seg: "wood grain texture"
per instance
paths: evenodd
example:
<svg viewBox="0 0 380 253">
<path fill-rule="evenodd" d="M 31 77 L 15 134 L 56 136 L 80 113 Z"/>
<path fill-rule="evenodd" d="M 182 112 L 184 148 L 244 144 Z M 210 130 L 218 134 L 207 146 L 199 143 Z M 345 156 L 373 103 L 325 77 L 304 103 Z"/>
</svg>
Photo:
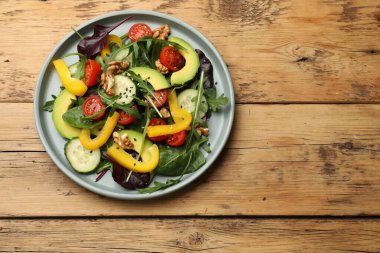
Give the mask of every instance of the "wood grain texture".
<svg viewBox="0 0 380 253">
<path fill-rule="evenodd" d="M 142 252 L 196 252 L 200 251 L 213 252 L 258 252 L 262 253 L 283 252 L 380 252 L 380 220 L 311 220 L 229 219 L 129 219 L 53 220 L 45 219 L 43 220 L 0 220 L 0 252 Z"/>
<path fill-rule="evenodd" d="M 0 124 L 0 151 L 0 201 L 0 216 L 60 216 L 103 215 L 267 215 L 380 215 L 380 175 L 379 171 L 380 157 L 380 105 L 238 105 L 232 135 L 225 150 L 208 174 L 204 176 L 194 185 L 182 191 L 162 199 L 150 201 L 130 202 L 107 199 L 86 191 L 72 182 L 61 173 L 43 150 L 33 125 L 33 116 L 28 114 L 16 114 L 17 111 L 32 112 L 32 104 L 1 104 L 0 113 L 4 117 Z M 183 205 L 187 208 L 172 208 Z"/>
<path fill-rule="evenodd" d="M 7 34 L 0 41 L 0 102 L 32 102 L 33 92 L 38 74 L 45 58 L 60 39 L 74 27 L 98 15 L 116 10 L 133 9 L 147 9 L 167 13 L 183 20 L 197 28 L 210 39 L 221 53 L 229 67 L 233 78 L 238 103 L 304 102 L 380 102 L 380 44 L 378 39 L 380 35 L 380 0 L 355 1 L 349 0 L 316 0 L 312 1 L 296 0 L 255 0 L 237 1 L 221 0 L 143 1 L 137 0 L 127 1 L 107 1 L 67 0 L 63 6 L 60 1 L 43 0 L 11 0 L 0 2 L 0 34 Z"/>
</svg>

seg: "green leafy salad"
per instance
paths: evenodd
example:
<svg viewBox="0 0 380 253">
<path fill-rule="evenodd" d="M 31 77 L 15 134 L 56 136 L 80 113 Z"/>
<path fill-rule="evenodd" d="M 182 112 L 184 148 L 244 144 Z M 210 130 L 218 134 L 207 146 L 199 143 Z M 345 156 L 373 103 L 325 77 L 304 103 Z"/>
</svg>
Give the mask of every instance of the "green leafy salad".
<svg viewBox="0 0 380 253">
<path fill-rule="evenodd" d="M 79 173 L 97 173 L 97 182 L 110 170 L 114 181 L 128 190 L 136 190 L 141 193 L 150 193 L 164 189 L 180 182 L 185 174 L 197 171 L 206 161 L 204 152 L 211 152 L 207 136 L 212 135 L 208 128 L 208 120 L 215 111 L 228 104 L 228 99 L 223 95 L 217 95 L 214 80 L 212 63 L 202 51 L 194 48 L 183 38 L 170 36 L 170 26 L 165 24 L 153 29 L 146 24 L 138 23 L 131 25 L 127 34 L 118 35 L 110 33 L 132 17 L 128 18 L 113 26 L 94 25 L 94 33 L 90 36 L 84 37 L 76 31 L 80 39 L 76 52 L 65 55 L 60 59 L 54 59 L 53 64 L 62 84 L 60 93 L 52 95 L 53 100 L 46 102 L 43 109 L 52 113 L 52 118 L 57 131 L 67 140 L 64 150 L 65 155 L 72 168 Z M 75 56 L 79 60 L 68 66 L 64 59 Z M 156 174 L 169 177 L 166 182 L 155 181 Z"/>
</svg>

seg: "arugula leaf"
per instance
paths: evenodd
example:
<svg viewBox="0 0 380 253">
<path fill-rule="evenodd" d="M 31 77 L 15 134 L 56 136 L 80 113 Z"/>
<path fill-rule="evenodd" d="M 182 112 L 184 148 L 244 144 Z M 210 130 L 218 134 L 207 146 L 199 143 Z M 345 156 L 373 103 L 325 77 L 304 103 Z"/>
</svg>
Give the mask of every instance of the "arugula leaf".
<svg viewBox="0 0 380 253">
<path fill-rule="evenodd" d="M 139 54 L 139 47 L 137 43 L 135 43 L 131 46 L 133 46 L 133 53 L 135 58 L 138 58 Z"/>
<path fill-rule="evenodd" d="M 216 110 L 222 106 L 227 105 L 229 101 L 228 102 L 228 98 L 223 95 L 225 94 L 223 94 L 218 97 L 219 98 L 211 99 L 209 98 L 207 101 L 209 106 L 211 110 L 211 111 L 215 112 Z"/>
<path fill-rule="evenodd" d="M 136 110 L 132 108 L 133 104 L 133 103 L 126 104 L 122 105 L 115 102 L 120 98 L 120 95 L 110 97 L 106 94 L 104 90 L 99 88 L 98 90 L 98 94 L 102 100 L 102 102 L 108 106 L 112 106 L 113 109 L 118 109 L 122 110 L 127 113 L 135 117 L 140 119 L 141 118 L 141 114 Z"/>
<path fill-rule="evenodd" d="M 227 105 L 229 101 L 228 102 L 228 98 L 223 95 L 225 94 L 223 94 L 218 97 L 216 95 L 216 89 L 214 85 L 213 87 L 206 89 L 204 94 L 206 98 L 210 110 L 214 112 L 222 106 Z"/>
<path fill-rule="evenodd" d="M 151 96 L 155 97 L 154 93 L 154 89 L 149 85 L 148 84 L 141 76 L 136 74 L 132 71 L 128 71 L 127 74 L 134 82 L 137 82 L 137 84 L 136 86 L 142 93 L 147 94 Z"/>
<path fill-rule="evenodd" d="M 64 113 L 62 117 L 64 121 L 68 123 L 70 125 L 77 128 L 83 128 L 90 129 L 104 124 L 104 121 L 93 121 L 83 118 L 85 117 L 82 111 L 82 110 L 81 106 L 77 106 L 70 109 Z"/>
<path fill-rule="evenodd" d="M 44 103 L 46 104 L 44 104 L 42 109 L 45 111 L 51 112 L 53 111 L 53 107 L 56 97 L 55 95 L 52 95 L 53 100 L 51 100 Z"/>
<path fill-rule="evenodd" d="M 158 115 L 162 118 L 162 116 L 158 109 L 153 102 L 151 98 L 152 97 L 153 97 L 157 100 L 158 100 L 154 93 L 154 90 L 147 81 L 141 78 L 141 76 L 136 74 L 132 71 L 128 71 L 127 74 L 134 82 L 137 82 L 136 87 L 142 92 L 145 99 L 149 101 L 149 102 L 152 106 Z"/>
</svg>

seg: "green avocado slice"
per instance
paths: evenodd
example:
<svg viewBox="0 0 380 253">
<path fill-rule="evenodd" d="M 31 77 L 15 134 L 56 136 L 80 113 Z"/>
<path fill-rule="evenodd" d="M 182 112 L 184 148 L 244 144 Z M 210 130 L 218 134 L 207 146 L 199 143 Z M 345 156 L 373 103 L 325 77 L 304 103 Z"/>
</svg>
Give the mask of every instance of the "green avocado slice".
<svg viewBox="0 0 380 253">
<path fill-rule="evenodd" d="M 75 137 L 78 137 L 81 131 L 81 129 L 77 128 L 71 126 L 63 120 L 63 115 L 67 110 L 71 108 L 73 101 L 77 99 L 75 95 L 72 94 L 65 89 L 60 92 L 60 93 L 55 100 L 53 107 L 52 116 L 53 121 L 56 128 L 59 133 L 64 137 L 68 139 L 71 139 Z"/>
<path fill-rule="evenodd" d="M 179 50 L 181 54 L 185 59 L 185 64 L 183 68 L 178 71 L 173 73 L 171 76 L 171 83 L 173 86 L 178 85 L 182 85 L 188 81 L 192 80 L 195 76 L 199 68 L 200 64 L 198 55 L 192 46 L 188 43 L 182 39 L 177 37 L 173 37 L 169 39 L 169 41 L 174 42 L 178 44 L 184 48 Z"/>
<path fill-rule="evenodd" d="M 137 75 L 140 75 L 142 79 L 143 79 L 148 82 L 153 86 L 154 90 L 160 90 L 170 88 L 170 83 L 166 80 L 165 76 L 156 70 L 146 67 L 135 67 L 129 70 L 133 72 Z"/>
</svg>

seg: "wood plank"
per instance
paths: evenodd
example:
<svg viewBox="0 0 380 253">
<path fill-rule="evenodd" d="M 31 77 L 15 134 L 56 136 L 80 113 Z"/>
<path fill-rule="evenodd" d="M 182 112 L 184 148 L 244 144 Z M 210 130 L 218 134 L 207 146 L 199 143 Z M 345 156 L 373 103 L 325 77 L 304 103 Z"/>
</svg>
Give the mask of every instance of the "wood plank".
<svg viewBox="0 0 380 253">
<path fill-rule="evenodd" d="M 31 112 L 32 104 L 2 104 L 0 111 L 3 118 L 0 124 L 0 150 L 5 152 L 0 152 L 0 190 L 0 217 L 21 216 L 141 215 L 380 215 L 380 175 L 379 171 L 380 157 L 380 105 L 238 105 L 233 133 L 225 150 L 211 170 L 194 185 L 180 192 L 158 200 L 135 202 L 113 200 L 100 197 L 85 190 L 76 185 L 63 175 L 54 165 L 39 143 L 31 114 L 18 112 Z M 187 206 L 183 209 L 173 208 L 173 206 Z"/>
<path fill-rule="evenodd" d="M 324 252 L 380 252 L 380 220 L 374 220 L 287 220 L 253 219 L 123 219 L 91 219 L 57 220 L 53 219 L 33 220 L 0 220 L 0 252 L 122 252 L 181 252 L 196 251 L 219 252 Z"/>
<path fill-rule="evenodd" d="M 316 0 L 312 1 L 296 0 L 279 1 L 265 0 L 233 1 L 213 1 L 191 0 L 173 1 L 169 0 L 155 1 L 121 1 L 117 2 L 77 0 L 66 0 L 64 7 L 58 1 L 32 1 L 13 0 L 0 2 L 0 33 L 5 35 L 0 42 L 0 102 L 32 102 L 35 81 L 45 58 L 57 42 L 74 27 L 94 17 L 114 10 L 131 9 L 146 9 L 168 13 L 189 23 L 198 29 L 210 39 L 221 53 L 229 66 L 237 93 L 236 98 L 239 103 L 276 102 L 380 102 L 380 45 L 378 39 L 380 35 L 380 23 L 379 0 L 354 1 L 350 0 Z"/>
</svg>

